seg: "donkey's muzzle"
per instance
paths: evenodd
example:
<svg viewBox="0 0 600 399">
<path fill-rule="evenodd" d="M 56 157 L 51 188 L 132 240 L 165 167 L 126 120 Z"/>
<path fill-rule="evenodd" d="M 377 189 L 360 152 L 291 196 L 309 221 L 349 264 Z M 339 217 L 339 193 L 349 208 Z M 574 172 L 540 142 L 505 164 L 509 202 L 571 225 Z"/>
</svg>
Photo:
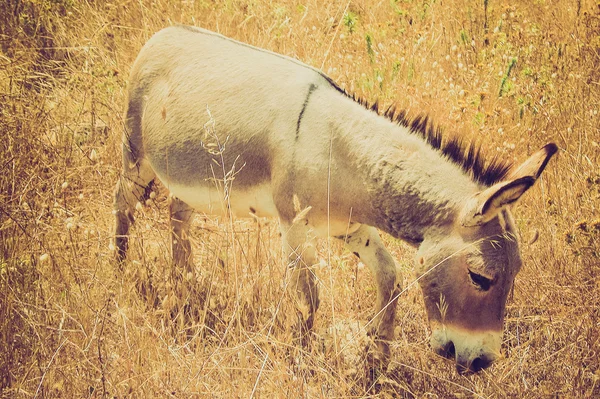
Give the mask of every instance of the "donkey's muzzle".
<svg viewBox="0 0 600 399">
<path fill-rule="evenodd" d="M 456 353 L 456 348 L 453 342 L 449 341 L 442 347 L 436 347 L 435 352 L 439 355 L 456 362 L 456 369 L 459 374 L 463 374 L 476 373 L 488 367 L 492 364 L 496 357 L 495 355 L 481 353 L 477 356 L 471 358 L 471 356 Z"/>
<path fill-rule="evenodd" d="M 457 371 L 461 374 L 476 373 L 490 366 L 497 358 L 499 354 L 501 336 L 501 332 L 489 331 L 491 332 L 470 332 L 462 329 L 450 328 L 446 327 L 442 329 L 434 330 L 431 339 L 431 343 L 432 347 L 437 354 L 444 357 L 455 361 Z"/>
</svg>

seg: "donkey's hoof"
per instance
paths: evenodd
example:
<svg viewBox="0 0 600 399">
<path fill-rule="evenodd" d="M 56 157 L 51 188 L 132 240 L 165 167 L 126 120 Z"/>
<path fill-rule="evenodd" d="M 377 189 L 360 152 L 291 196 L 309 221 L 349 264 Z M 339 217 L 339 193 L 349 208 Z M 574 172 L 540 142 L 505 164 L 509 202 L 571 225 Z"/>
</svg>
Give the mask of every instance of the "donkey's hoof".
<svg viewBox="0 0 600 399">
<path fill-rule="evenodd" d="M 374 339 L 369 342 L 365 348 L 365 357 L 367 374 L 373 382 L 380 375 L 385 373 L 389 364 L 390 354 L 389 341 L 378 339 Z"/>
<path fill-rule="evenodd" d="M 312 332 L 314 320 L 314 314 L 305 319 L 303 312 L 299 311 L 297 313 L 297 321 L 294 328 L 295 334 L 295 338 L 301 345 L 305 350 L 310 348 L 312 340 Z"/>
</svg>

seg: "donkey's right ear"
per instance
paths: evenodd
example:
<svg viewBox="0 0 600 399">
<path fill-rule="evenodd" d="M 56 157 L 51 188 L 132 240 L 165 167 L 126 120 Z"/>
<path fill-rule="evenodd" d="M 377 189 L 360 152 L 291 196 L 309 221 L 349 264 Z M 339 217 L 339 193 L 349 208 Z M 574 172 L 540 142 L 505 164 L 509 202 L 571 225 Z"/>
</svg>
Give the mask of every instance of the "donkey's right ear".
<svg viewBox="0 0 600 399">
<path fill-rule="evenodd" d="M 553 142 L 545 146 L 531 156 L 522 164 L 509 174 L 505 180 L 490 187 L 471 198 L 464 208 L 460 218 L 462 226 L 469 227 L 482 225 L 495 218 L 502 208 L 510 205 L 516 203 L 519 199 L 535 182 L 541 174 L 552 156 L 556 153 L 558 148 Z"/>
<path fill-rule="evenodd" d="M 531 176 L 527 176 L 516 179 L 505 181 L 496 184 L 483 191 L 478 193 L 469 200 L 464 208 L 460 218 L 462 226 L 469 227 L 480 226 L 495 218 L 500 211 L 505 207 L 514 203 L 535 183 L 536 179 Z"/>
</svg>

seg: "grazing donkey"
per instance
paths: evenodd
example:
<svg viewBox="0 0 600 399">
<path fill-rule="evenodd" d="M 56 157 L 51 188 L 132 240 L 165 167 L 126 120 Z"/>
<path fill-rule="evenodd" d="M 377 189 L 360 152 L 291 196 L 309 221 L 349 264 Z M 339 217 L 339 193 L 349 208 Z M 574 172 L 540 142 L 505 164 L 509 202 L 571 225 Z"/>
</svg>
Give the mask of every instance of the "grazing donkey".
<svg viewBox="0 0 600 399">
<path fill-rule="evenodd" d="M 278 217 L 304 327 L 310 329 L 319 304 L 318 290 L 310 267 L 318 262 L 313 239 L 329 235 L 344 240 L 348 248 L 372 270 L 378 290 L 373 332 L 380 359 L 388 359 L 400 282 L 395 262 L 383 245 L 377 229 L 417 246 L 416 267 L 432 332 L 431 345 L 437 353 L 454 357 L 460 370 L 477 371 L 489 365 L 500 353 L 505 304 L 514 279 L 521 266 L 518 235 L 510 208 L 535 182 L 558 147 L 548 144 L 515 169 L 500 161 L 485 162 L 475 145 L 465 145 L 458 139 L 443 140 L 439 130 L 433 128 L 426 117 L 409 121 L 403 112 L 388 109 L 383 117 L 349 96 L 321 72 L 298 61 L 244 44 L 203 29 L 182 26 L 166 28 L 152 37 L 139 53 L 131 72 L 123 149 L 123 174 L 116 187 L 115 200 L 117 258 L 122 261 L 126 255 L 127 236 L 137 202 L 144 199 L 155 177 L 174 195 L 170 205 L 174 262 L 183 267 L 191 267 L 191 247 L 186 234 L 193 211 Z M 223 174 L 226 169 L 232 185 L 225 192 L 217 187 L 215 177 Z M 210 118 L 215 121 L 215 137 L 209 137 L 205 125 Z M 209 142 L 219 140 L 221 151 L 214 151 Z M 311 209 L 298 216 L 298 204 Z M 214 170 L 217 163 L 223 168 L 220 174 Z"/>
</svg>

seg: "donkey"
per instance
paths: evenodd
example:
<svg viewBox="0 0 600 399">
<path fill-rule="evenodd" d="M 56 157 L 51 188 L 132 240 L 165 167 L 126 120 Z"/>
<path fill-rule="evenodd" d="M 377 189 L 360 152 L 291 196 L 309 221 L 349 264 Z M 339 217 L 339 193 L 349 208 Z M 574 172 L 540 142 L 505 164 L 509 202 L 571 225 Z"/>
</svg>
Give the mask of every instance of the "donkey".
<svg viewBox="0 0 600 399">
<path fill-rule="evenodd" d="M 401 285 L 395 261 L 383 246 L 378 229 L 417 247 L 415 264 L 432 333 L 430 344 L 437 353 L 454 358 L 461 371 L 477 371 L 490 365 L 500 354 L 505 304 L 516 274 L 521 267 L 518 233 L 510 208 L 536 181 L 557 149 L 556 144 L 548 144 L 516 168 L 495 158 L 487 163 L 476 145 L 444 138 L 425 116 L 410 120 L 392 107 L 382 115 L 346 93 L 322 72 L 291 58 L 267 51 L 195 27 L 175 26 L 156 33 L 141 50 L 130 72 L 123 151 L 123 170 L 115 191 L 114 210 L 116 217 L 115 247 L 119 263 L 126 257 L 129 230 L 138 201 L 143 201 L 156 177 L 171 193 L 172 249 L 175 265 L 189 268 L 193 260 L 187 231 L 194 211 L 242 216 L 278 217 L 302 325 L 310 331 L 319 304 L 318 289 L 311 266 L 317 263 L 314 239 L 329 235 L 343 240 L 348 249 L 364 262 L 374 275 L 377 286 L 377 299 L 372 333 L 379 359 L 389 359 L 389 343 L 393 338 L 395 311 Z M 215 160 L 227 170 L 231 185 L 225 193 L 215 185 Z M 215 121 L 214 137 L 210 138 L 204 125 L 210 120 Z M 214 151 L 210 141 L 218 140 L 221 151 Z M 307 208 L 299 214 L 299 206 Z"/>
</svg>

